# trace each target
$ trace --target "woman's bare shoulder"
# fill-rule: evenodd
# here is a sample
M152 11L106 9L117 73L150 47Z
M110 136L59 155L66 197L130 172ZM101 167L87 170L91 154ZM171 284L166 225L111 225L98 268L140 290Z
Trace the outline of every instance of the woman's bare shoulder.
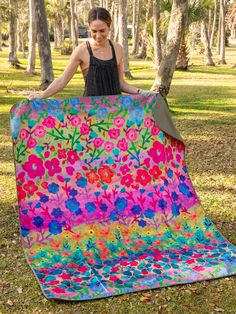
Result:
M123 56L123 49L122 45L118 44L120 43L114 42L113 45L115 50L116 56L118 63L122 60Z

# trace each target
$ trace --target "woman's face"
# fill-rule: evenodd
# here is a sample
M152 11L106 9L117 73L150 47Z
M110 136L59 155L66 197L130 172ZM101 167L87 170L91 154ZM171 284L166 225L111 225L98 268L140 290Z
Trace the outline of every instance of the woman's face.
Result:
M91 36L96 43L96 44L101 45L105 43L108 37L110 31L110 27L104 22L100 20L95 20L90 23L89 27L91 34Z

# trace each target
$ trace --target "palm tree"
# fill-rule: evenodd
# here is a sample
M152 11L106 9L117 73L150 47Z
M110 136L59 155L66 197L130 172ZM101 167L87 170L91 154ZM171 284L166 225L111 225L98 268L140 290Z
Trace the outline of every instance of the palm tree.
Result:
M40 86L43 90L47 88L54 79L53 69L52 65L51 52L49 36L47 20L46 13L45 4L44 0L34 0L35 2L36 17L37 25L37 31L38 29L37 37L39 53L41 70L41 84Z
M226 64L225 55L225 38L226 40L225 31L225 5L224 0L220 0L220 20L221 20L219 32L220 42L220 59L219 63L222 64Z
M29 26L28 37L29 41L28 56L28 62L26 72L26 74L36 74L35 69L36 50L37 34L36 12L35 2L34 0L29 0Z
M162 58L162 54L161 39L159 27L160 27L160 0L153 0L153 33L154 51L154 64L156 65L160 65Z
M77 47L78 46L78 42L77 27L77 23L75 15L75 2L74 0L70 0L70 8L71 24L71 35L72 45L73 49Z
M16 39L17 25L17 18L16 14L17 10L17 1L15 0L9 0L9 17L10 15L9 22L9 52L8 61L11 67L12 66L18 68L19 68L19 61L17 58L17 43Z

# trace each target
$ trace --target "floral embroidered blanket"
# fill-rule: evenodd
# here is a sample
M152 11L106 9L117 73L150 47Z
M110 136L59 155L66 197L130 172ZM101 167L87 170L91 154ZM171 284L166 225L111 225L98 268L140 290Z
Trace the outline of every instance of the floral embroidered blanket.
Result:
M151 94L147 96L137 95L93 97L86 97L71 99L23 101L13 106L11 113L11 122L22 241L27 260L37 279L46 297L68 300L82 300L99 298L141 290L187 283L236 274L236 248L221 235L203 211L189 178L184 157L184 143L161 130L154 113L160 107L165 105L160 95Z

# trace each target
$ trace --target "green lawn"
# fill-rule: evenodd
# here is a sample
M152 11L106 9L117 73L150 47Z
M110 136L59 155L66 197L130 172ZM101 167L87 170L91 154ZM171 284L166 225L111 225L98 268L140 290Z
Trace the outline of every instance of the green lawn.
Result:
M6 48L0 53L0 202L1 217L0 222L0 290L0 313L53 313L74 314L81 313L116 314L120 313L143 314L172 313L191 314L198 313L205 314L222 312L236 314L236 276L227 278L188 285L171 287L144 292L134 293L100 300L77 302L48 301L42 294L32 272L27 264L21 245L20 239L12 149L9 124L9 110L14 103L25 98L26 96L8 92L9 88L22 89L37 88L41 76L28 76L24 74L24 70L9 69L6 61L8 52ZM227 65L218 65L214 67L204 67L204 55L194 55L190 61L189 71L175 73L173 82L169 96L169 103L175 122L186 142L186 156L189 172L203 206L211 218L220 230L232 243L236 244L236 190L235 180L236 138L236 70L231 67L236 61L236 46L227 48L226 57ZM156 75L151 62L134 59L129 63L134 78L131 83L139 87L149 89ZM83 89L82 75L77 73L66 89L58 97L81 96ZM53 53L55 76L59 75L67 63L68 57ZM23 68L27 65L27 60L19 56Z

